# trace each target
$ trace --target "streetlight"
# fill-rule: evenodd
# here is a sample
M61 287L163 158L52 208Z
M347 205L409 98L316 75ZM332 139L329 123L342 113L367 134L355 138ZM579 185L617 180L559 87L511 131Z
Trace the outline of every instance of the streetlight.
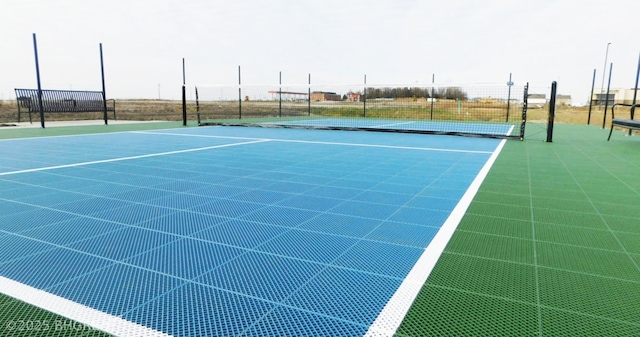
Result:
M601 87L601 91L600 98L602 98L604 91L604 85L606 69L607 61L608 57L609 47L611 44L611 42L610 41L607 45L606 49L605 58L603 69L602 82ZM600 105L602 105L602 102L600 102ZM608 102L608 96L606 99L607 99Z

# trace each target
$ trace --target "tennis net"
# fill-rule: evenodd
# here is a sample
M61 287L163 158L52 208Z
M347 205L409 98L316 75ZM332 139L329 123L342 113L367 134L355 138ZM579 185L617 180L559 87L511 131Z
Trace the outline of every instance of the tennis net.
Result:
M195 87L198 125L224 125L355 130L458 135L502 138L523 139L526 121L528 85L468 85L464 86L354 85L221 86Z

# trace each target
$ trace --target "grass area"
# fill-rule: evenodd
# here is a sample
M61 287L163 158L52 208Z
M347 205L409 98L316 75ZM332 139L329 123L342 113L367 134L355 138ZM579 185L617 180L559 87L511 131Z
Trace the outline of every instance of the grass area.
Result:
M139 120L178 121L182 119L182 102L173 100L117 100L116 105L116 118L122 120ZM462 111L470 112L471 116L459 115L455 101L451 102L442 101L434 104L434 118L439 119L463 120L477 118L484 121L502 120L506 115L506 106L502 104L492 104L465 102L461 106ZM382 118L396 118L429 119L431 112L429 103L400 100L396 102L368 102L366 114L371 117ZM362 116L364 112L363 104L358 102L341 102L337 104L322 102L311 102L312 114L331 116ZM237 118L239 106L238 101L220 101L218 102L205 102L199 105L202 119ZM242 115L248 117L265 117L265 115L277 116L280 111L279 101L257 101L255 102L242 102ZM585 107L557 106L556 122L563 124L587 124L589 109ZM17 105L15 101L0 101L0 123L15 123L18 119ZM48 120L75 120L102 119L102 113L57 113L44 116ZM282 104L283 115L303 115L308 113L308 102L286 102ZM540 108L529 108L527 120L531 122L546 122L548 118L548 106ZM591 117L591 125L602 125L604 114L602 107L593 107ZM187 107L188 120L197 121L196 107L195 102L189 101ZM510 106L510 120L517 120L520 116L521 106ZM623 116L628 114L628 110L620 109L616 112ZM609 110L605 126L609 126L611 114ZM22 114L22 120L28 120L28 114ZM39 117L34 114L34 123L39 122ZM114 118L111 113L108 118Z

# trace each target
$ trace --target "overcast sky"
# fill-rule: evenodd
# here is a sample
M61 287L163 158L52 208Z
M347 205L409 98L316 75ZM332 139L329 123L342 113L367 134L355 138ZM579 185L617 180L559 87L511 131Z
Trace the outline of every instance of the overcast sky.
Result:
M574 104L586 103L591 87L593 69L597 69L596 88L601 86L606 51L609 41L608 63L613 62L612 87L633 88L640 49L640 1L636 0L482 0L351 0L179 0L3 0L0 9L0 99L15 100L14 87L36 88L32 33L37 35L43 89L101 90L99 44L103 44L108 97L179 99L182 80L182 58L186 59L187 86L237 83L237 66L242 65L242 84L278 84L278 72L282 71L283 83L303 84L310 72L313 83L361 84L365 73L369 84L400 84L431 83L433 73L437 83L506 83L511 72L516 83L530 82L534 91L545 92L552 81L559 81L559 93L573 95Z

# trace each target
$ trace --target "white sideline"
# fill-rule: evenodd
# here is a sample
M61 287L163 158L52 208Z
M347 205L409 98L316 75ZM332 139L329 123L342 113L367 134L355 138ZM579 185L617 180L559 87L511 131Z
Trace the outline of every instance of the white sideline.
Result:
M431 242L426 248L418 260L394 294L369 328L365 336L393 336L405 317L415 299L422 288L456 229L474 197L507 140L502 140L480 171L450 215Z
M264 139L257 139L257 140L245 142L228 144L219 145L197 148L180 150L157 153L126 157L116 158L101 160L77 163L30 169L6 172L0 172L0 176L16 174L50 170L71 167L83 166L102 163L114 162L121 161L144 158L168 155L182 153L192 152L220 148L251 144L256 143L267 142L270 140Z
M56 331L71 333L84 331L90 328L103 331L116 336L146 337L151 336L170 336L162 332L151 329L141 325L100 311L52 294L0 276L0 292L14 298L64 317L59 321L40 321L41 328L51 332ZM19 324L18 320L5 322L3 329L14 330L19 333Z

